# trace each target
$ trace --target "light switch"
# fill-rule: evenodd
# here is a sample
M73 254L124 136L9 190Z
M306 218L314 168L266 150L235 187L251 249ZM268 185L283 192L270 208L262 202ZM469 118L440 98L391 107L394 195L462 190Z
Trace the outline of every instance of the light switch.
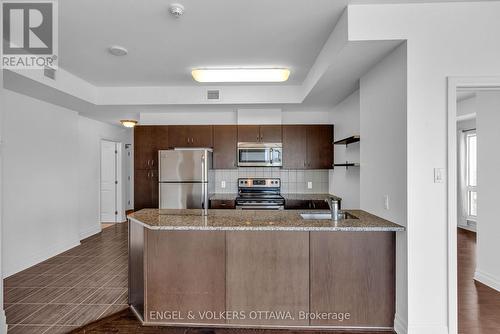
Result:
M443 183L445 179L445 169L443 168L434 168L434 183Z
M221 181L221 188L224 188L222 189L226 188L226 181Z
M389 210L390 207L389 202L389 195L385 195L384 198L384 206L385 210Z
M308 181L307 183L307 187L308 189L312 189L313 187L312 182Z

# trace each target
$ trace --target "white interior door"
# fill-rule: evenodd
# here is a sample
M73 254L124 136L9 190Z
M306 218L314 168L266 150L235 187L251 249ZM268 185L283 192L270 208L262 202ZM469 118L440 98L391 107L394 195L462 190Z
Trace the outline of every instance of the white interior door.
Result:
M101 141L101 174L100 197L100 218L101 222L117 222L117 216L118 212L117 207L117 149L115 142L105 141Z

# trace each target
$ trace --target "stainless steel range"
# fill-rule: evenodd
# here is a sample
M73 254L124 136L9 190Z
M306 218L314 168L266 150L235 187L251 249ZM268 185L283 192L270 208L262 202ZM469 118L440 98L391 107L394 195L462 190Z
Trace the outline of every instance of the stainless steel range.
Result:
M281 195L281 183L279 178L243 178L238 180L238 196L236 199L236 209L255 209L280 210L284 209L284 199Z

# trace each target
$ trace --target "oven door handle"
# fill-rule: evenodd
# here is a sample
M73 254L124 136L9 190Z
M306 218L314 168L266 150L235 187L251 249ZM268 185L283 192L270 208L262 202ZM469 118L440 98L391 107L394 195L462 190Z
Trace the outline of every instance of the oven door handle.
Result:
M254 210L265 209L270 210L268 209L279 210L283 210L284 208L284 206L280 205L269 205L265 206L259 205L261 206L245 205L236 205L236 209L239 210Z

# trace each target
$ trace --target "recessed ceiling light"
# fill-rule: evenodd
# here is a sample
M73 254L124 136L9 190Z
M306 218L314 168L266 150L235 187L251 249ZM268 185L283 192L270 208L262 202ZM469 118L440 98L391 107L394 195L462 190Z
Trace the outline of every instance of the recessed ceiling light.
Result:
M286 68L224 68L220 69L192 69L192 75L193 79L199 82L282 82L287 81L290 74L290 70Z
M115 45L109 47L109 51L112 55L117 56L124 56L128 54L128 50L123 47Z
M137 123L137 121L135 120L122 120L120 121L123 126L129 128L133 128Z

